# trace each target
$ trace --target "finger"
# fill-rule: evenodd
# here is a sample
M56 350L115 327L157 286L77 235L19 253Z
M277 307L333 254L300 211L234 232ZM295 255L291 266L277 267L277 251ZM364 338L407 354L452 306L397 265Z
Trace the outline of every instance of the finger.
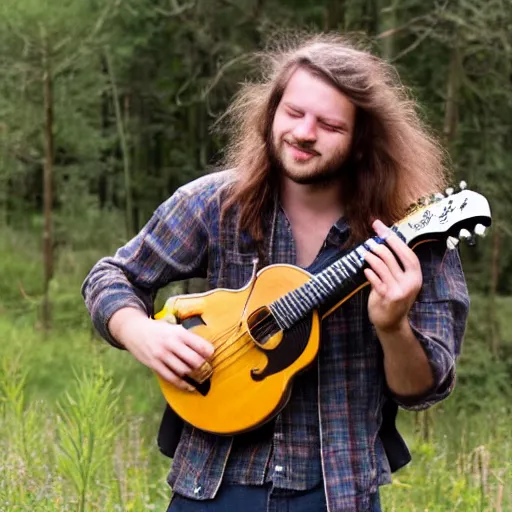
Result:
M197 353L201 355L204 359L210 359L214 352L214 348L212 344L203 338L184 328L181 333L181 337L185 344Z
M378 276L381 281L390 286L396 281L390 270L386 264L381 258L374 254L369 252L364 255L366 261L370 266L374 273Z
M395 279L395 280L399 280L403 277L404 271L401 266L397 258L390 249L383 244L379 244L372 248L373 253L383 260L386 265Z
M178 388L187 391L193 391L196 389L186 382L177 375L161 362L160 361L155 365L154 369L158 374L161 377L166 381L172 384Z
M419 265L419 260L415 254L404 241L399 238L396 233L383 224L379 219L373 222L372 226L378 236L385 240L388 245L394 252L396 256L401 262L405 270L406 271L414 269Z
M385 296L387 289L386 285L382 282L374 271L369 268L364 269L364 273L366 277L370 283L373 289L381 296Z
M187 345L184 341L180 339L180 340L171 347L171 350L174 355L180 359L188 366L193 369L198 369L204 364L205 360L203 356Z
M168 353L162 362L174 373L180 377L183 377L193 371L193 369L183 361L172 353Z

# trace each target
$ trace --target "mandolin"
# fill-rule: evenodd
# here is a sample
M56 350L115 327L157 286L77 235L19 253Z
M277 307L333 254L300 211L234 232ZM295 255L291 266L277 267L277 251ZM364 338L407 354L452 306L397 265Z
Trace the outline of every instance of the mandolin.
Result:
M200 368L184 378L195 391L183 391L158 376L160 387L169 405L179 417L198 429L221 435L232 435L253 429L268 421L280 412L289 400L294 377L313 362L319 350L321 320L369 283L364 278L365 253L386 240L373 236L314 276L301 268L286 264L270 265L257 272L243 288L237 290L217 289L203 293L171 297L154 319L180 324L214 344L214 355ZM484 196L469 190L461 182L461 191L446 190L447 196L437 194L417 204L407 216L390 228L412 248L429 241L445 240L449 249L454 249L463 238L473 244L476 235L482 236L491 222L490 206Z

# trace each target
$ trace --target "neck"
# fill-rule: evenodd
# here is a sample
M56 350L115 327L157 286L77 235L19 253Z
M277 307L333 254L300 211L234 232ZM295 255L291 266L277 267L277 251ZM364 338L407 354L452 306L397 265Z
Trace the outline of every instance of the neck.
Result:
M310 185L297 184L288 178L283 177L280 184L280 189L281 203L286 212L305 211L319 215L326 215L337 214L337 219L341 214L340 189L340 184L336 182L332 182L324 184Z

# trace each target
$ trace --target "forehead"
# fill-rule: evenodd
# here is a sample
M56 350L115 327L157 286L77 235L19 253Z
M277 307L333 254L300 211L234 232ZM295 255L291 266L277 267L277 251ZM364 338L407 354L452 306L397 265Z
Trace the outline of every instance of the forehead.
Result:
M355 105L346 96L333 86L326 81L314 75L305 69L298 68L291 76L286 86L281 102L286 103L290 103L295 107L321 117L332 117L336 115L342 116L343 118L352 117L355 110Z

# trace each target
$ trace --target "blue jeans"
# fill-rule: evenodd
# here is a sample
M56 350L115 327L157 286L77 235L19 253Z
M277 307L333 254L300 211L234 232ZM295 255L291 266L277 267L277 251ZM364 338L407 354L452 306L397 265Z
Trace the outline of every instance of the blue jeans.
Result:
M271 485L259 486L227 485L221 485L218 493L214 499L200 501L186 498L178 494L174 494L167 512L301 512L327 512L323 483L311 490L303 491L288 491L280 489L273 489ZM371 496L371 512L381 512L379 493L377 492Z

